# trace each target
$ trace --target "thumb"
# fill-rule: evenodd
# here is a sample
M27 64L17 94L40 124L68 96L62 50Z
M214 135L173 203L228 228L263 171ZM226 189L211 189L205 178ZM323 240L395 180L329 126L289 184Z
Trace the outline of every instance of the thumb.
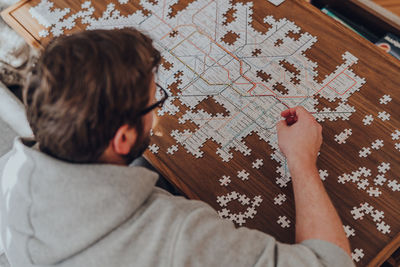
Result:
M282 120L278 122L276 126L277 130L277 132L279 132L288 127L285 120Z

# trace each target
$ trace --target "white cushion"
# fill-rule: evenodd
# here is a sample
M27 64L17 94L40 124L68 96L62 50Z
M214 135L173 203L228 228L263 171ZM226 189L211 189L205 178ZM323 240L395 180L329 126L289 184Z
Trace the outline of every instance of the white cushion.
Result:
M19 135L25 137L34 136L27 120L24 106L20 100L13 94L9 90L5 85L0 82L0 119L4 122L8 124L11 129L15 131ZM0 132L1 135L1 129Z

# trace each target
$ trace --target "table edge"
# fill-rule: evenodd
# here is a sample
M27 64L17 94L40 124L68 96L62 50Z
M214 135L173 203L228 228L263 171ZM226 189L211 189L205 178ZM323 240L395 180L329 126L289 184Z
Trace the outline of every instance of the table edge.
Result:
M27 43L31 46L36 49L42 49L43 47L40 42L40 41L35 38L25 27L21 25L19 21L12 15L12 12L24 5L31 0L21 0L15 4L12 5L3 10L0 14L4 21L14 30L22 37L24 38Z

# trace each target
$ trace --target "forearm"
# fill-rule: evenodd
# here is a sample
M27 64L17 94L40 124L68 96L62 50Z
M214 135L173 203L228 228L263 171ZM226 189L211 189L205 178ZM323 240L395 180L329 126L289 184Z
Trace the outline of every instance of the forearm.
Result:
M327 241L335 244L342 248L350 255L350 246L343 229L342 223L323 185L316 167L314 163L306 165L297 163L289 165L292 176L293 187L295 199L296 211L296 242L301 242L310 239L318 239Z

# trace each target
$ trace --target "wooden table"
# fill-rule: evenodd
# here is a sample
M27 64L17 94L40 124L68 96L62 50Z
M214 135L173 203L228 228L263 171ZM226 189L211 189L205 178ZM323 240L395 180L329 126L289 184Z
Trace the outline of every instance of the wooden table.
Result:
M234 0L232 4L254 2L247 10L253 11L251 24L255 31L252 36L260 36L271 28L262 19L271 14L275 19L288 18L302 29L299 33L292 33L287 37L297 41L305 31L319 40L303 53L311 62L304 62L305 73L312 73L312 67L319 72L313 80L318 83L324 83L325 76L335 71L336 67L343 63L342 55L348 51L360 60L337 75L343 81L349 81L350 71L359 77L365 78L366 84L348 98L348 104L357 110L346 120L324 121L324 142L318 162L319 170L327 170L328 175L324 183L345 225L351 226L356 232L349 239L353 249L362 249L365 255L356 263L360 266L379 266L400 245L400 192L391 190L387 185L392 180L399 182L400 164L400 151L395 149L396 140L390 135L399 129L400 111L400 63L365 40L323 14L311 5L299 0L288 0L277 7L264 0ZM171 135L171 131L189 129L197 133L201 127L192 122L182 121L182 116L190 109L182 104L180 98L173 98L172 103L180 110L174 115L163 115L155 129L152 142L159 147L157 154L146 152L146 156L158 170L190 198L203 200L221 212L222 208L217 202L218 197L229 195L234 198L230 192L237 192L239 198L243 193L251 200L260 195L262 200L253 219L248 218L244 225L270 234L283 242L294 242L295 219L293 195L291 184L282 188L275 183L277 162L270 157L276 151L253 132L242 140L251 150L250 156L232 149L232 159L224 163L216 152L220 145L209 138L201 147L202 157L197 158L179 144L177 152L166 153L177 142ZM29 9L40 4L38 0L24 0L3 12L3 18L31 44L36 47L42 47L54 36L50 33L47 37L44 30L49 30L29 14ZM115 1L115 6L125 16L137 11L165 23L166 15L170 18L178 17L194 8L197 1L183 0L170 7L167 2L151 1L150 6L143 7L135 0L123 5ZM279 61L286 70L282 72L282 84L271 89L268 96L280 103L286 103L284 97L285 85L292 83L299 84L304 77L297 76L302 72L292 64ZM366 202L375 210L384 212L383 221L390 226L390 233L382 234L369 214L365 214L362 219L354 219L351 210ZM200 108L213 115L214 122L216 113L222 113L219 117L226 125L236 116L209 96L192 110L195 114ZM220 49L240 63L240 71L247 60L229 49L243 33L226 32L225 36L212 43L214 49ZM161 81L175 96L184 92L184 73L177 70L169 81ZM165 35L154 42L162 43L163 38L175 38L178 34L184 35L186 28L171 27L168 23L154 25L153 32L164 31ZM171 71L179 62L171 62L171 58L178 59L177 46L164 48L161 72ZM244 214L249 206L244 195L242 200L229 202L226 206L233 212ZM329 102L321 97L318 91L308 96L316 99L320 102L316 107L320 115L324 107L336 108L340 101ZM238 12L243 6L238 5L226 12L223 20L217 23L226 26L236 21ZM83 1L60 1L55 2L55 7L63 9L69 7L72 15L78 11ZM373 184L379 173L378 165L383 162L390 163L390 170L383 175L387 180L382 186ZM364 147L369 147L376 139L382 139L385 145L365 157L360 157L359 152ZM338 182L343 175L357 171L361 167L372 170L370 175L353 175L354 183L348 180L343 184ZM93 18L101 17L106 8L105 1L96 1L93 5L94 9ZM351 129L352 133L345 143L339 144L334 138L345 129ZM79 30L86 29L87 25L78 20L76 24L62 33L66 34ZM270 83L270 76L261 69L257 73L261 81L259 85ZM277 223L279 216L284 216L291 221L289 228L283 228ZM371 187L377 187L382 194L376 197L370 196L366 189ZM150 9L159 3L163 9L162 15L152 14ZM281 206L273 201L279 194L285 194L287 199ZM390 120L383 121L376 116L383 111L391 114ZM392 101L386 104L380 104L379 99L385 94L391 96ZM263 159L264 165L258 169L252 168L252 163L257 159ZM238 178L237 173L245 169L249 174L248 180ZM365 115L373 115L374 121L369 125L363 125ZM231 182L224 186L219 181L224 175L230 177ZM215 18L206 16L195 18L204 23ZM365 190L360 182L364 179L369 183ZM182 56L181 63L188 68L188 64ZM197 28L196 34L208 35ZM334 87L330 81L322 87ZM207 5L218 5L218 2L210 1ZM253 56L262 53L255 48ZM274 126L268 130L273 136ZM313 67L311 60L319 65ZM233 88L240 83L231 83ZM202 56L196 57L201 62ZM279 39L275 45L279 47Z

